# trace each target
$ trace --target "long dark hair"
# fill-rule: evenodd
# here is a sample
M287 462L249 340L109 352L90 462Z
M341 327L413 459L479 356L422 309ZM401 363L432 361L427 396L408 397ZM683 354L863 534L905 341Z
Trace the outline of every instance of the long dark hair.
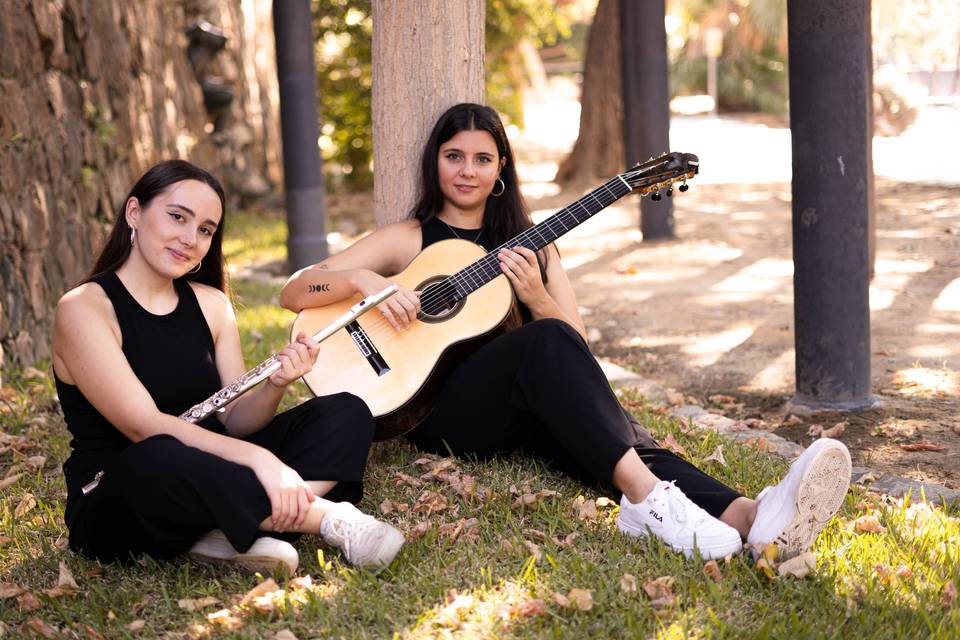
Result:
M208 172L186 161L174 159L161 162L153 166L139 179L120 205L115 224L90 273L84 282L89 282L94 276L116 270L128 259L132 248L130 240L131 228L127 222L125 213L127 201L132 197L137 199L142 209L146 208L153 199L172 185L187 180L194 180L207 184L217 193L221 204L222 217L212 238L209 250L203 258L200 269L195 273L187 273L179 279L190 280L209 285L228 293L228 285L222 248L222 240L225 229L226 209L224 191L219 181Z
M416 218L423 224L435 217L443 208L444 198L440 185L438 167L439 150L442 145L460 132L481 130L489 133L495 142L500 157L505 160L499 176L505 186L502 195L487 197L483 218L482 233L494 249L533 225L527 206L520 191L514 157L500 117L495 110L487 106L471 103L460 103L450 108L440 116L431 133L422 154L418 200L407 217ZM545 254L538 252L538 258L545 281Z

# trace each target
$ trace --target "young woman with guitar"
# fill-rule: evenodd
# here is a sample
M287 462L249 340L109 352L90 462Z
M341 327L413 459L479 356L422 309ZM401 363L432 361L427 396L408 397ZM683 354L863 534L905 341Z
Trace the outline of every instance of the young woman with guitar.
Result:
M229 562L261 571L282 567L297 569L297 549L276 534L318 533L356 565L382 566L390 562L402 544L403 536L394 528L358 511L351 503L361 498L363 473L375 424L362 400L347 394L318 398L273 417L287 386L314 366L319 344L302 334L277 355L281 367L258 388L197 425L176 417L243 372L244 367L236 318L228 296L222 245L225 217L223 188L211 174L180 159L158 163L142 176L125 199L111 233L87 280L61 297L56 309L52 341L53 363L60 403L72 437L72 453L64 465L68 495L65 515L71 549L102 561L127 561L137 553L166 559L188 551L200 560Z
M532 226L519 187L513 154L497 113L488 107L461 103L442 114L423 150L419 199L408 220L380 228L337 255L293 275L283 287L280 304L297 312L378 291L434 243L468 240L490 251L519 303L524 324L487 342L450 370L427 416L407 436L421 450L485 457L520 449L583 481L615 489L622 494L618 526L625 534L642 537L651 533L689 557L697 548L703 558L718 558L741 551L743 538L754 544L776 541L790 555L805 549L840 506L849 483L850 458L843 444L832 440L819 440L793 465L787 477L756 501L746 498L659 445L619 404L587 345L574 294L553 243L537 251L504 243ZM350 334L369 360L376 342L386 344L389 332L399 339L438 319L428 311L441 294L401 286L400 292L379 306L389 326ZM381 379L396 375L405 363L389 355L369 361Z

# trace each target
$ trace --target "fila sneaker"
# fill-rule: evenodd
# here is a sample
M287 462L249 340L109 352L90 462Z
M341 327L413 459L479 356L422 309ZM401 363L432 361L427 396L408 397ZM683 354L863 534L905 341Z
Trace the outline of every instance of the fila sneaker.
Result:
M188 552L191 557L201 562L234 564L250 570L268 574L279 568L286 568L291 574L296 571L299 558L296 550L289 542L269 537L259 537L246 552L239 552L232 545L221 530L213 530L201 537Z
M325 542L340 549L349 562L358 566L378 569L388 566L404 543L403 533L390 525L361 512L349 502L339 502L329 509L321 522L320 533Z
M689 500L673 482L660 481L641 503L633 504L624 495L621 500L621 507L617 522L618 529L625 534L640 537L651 535L661 539L674 550L682 553L688 558L693 557L695 548L704 560L717 559L739 552L742 548L741 536L735 529L715 518Z
M772 542L777 543L781 558L789 558L807 550L827 523L836 514L844 499L851 479L851 459L845 444L833 439L821 438L808 447L792 464L787 474L779 484L765 488L757 497L757 513L747 538L748 544L761 546Z

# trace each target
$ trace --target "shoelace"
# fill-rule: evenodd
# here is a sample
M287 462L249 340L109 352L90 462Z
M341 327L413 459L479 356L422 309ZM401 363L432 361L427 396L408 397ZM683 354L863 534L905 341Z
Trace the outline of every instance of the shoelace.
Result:
M355 528L355 522L348 521L342 518L336 517L332 520L330 530L338 539L339 545L347 559L352 559L351 544L351 540L352 534Z
M671 481L669 490L665 491L667 510L673 520L677 523L686 523L690 518L691 514L697 518L691 523L696 526L703 520L706 513L683 496L681 491L675 485L675 481Z

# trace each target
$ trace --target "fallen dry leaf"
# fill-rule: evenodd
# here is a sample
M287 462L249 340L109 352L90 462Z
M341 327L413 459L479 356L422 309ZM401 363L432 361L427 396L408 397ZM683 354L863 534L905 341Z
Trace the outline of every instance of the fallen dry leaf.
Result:
M579 534L576 532L572 532L561 539L559 536L552 536L551 538L558 548L565 548L571 546Z
M669 450L681 456L686 457L687 453L683 446L677 442L671 433L668 433L660 444L664 448Z
M17 596L17 601L19 609L23 612L30 612L38 609L42 606L40 600L34 593L28 591Z
M957 589L955 583L952 581L947 581L944 585L941 595L941 603L951 607L957 598Z
M77 594L80 589L65 562L61 560L59 564L59 576L57 585L53 588L44 590L44 593L48 596L54 598L62 596L72 596Z
M534 559L535 563L539 564L542 558L542 555L538 546L534 543L524 539L524 544L530 552Z
M624 574L620 580L620 589L625 593L635 593L638 589L636 577L631 574Z
M648 581L644 583L643 588L646 595L650 598L651 604L655 609L663 607L671 607L676 603L677 598L673 593L672 588L676 579L672 576L662 576L652 580Z
M720 465L725 467L726 465L725 459L723 453L723 444L717 446L714 452L710 455L704 458L704 462L715 461L719 463Z
M585 499L583 495L578 495L576 499L574 500L573 505L579 519L592 521L597 519L598 513L595 501L591 500Z
M270 640L298 640L297 636L293 632L288 629L278 630L272 637L271 635Z
M268 578L257 585L245 594L241 600L240 604L243 605L248 603L255 598L280 589L277 583L272 578Z
M914 452L923 451L930 451L935 452L944 451L947 447L925 440L916 443L904 444L899 445L902 450Z
M395 486L406 485L412 487L417 488L423 485L423 482L418 478L399 472L394 475L393 483Z
M59 633L58 629L50 625L44 621L37 618L31 618L27 620L27 626L36 634L44 638L55 638Z
M188 637L194 640L199 640L203 638L207 638L211 636L213 632L212 626L207 624L197 622L193 622L188 625L187 632Z
M718 405L736 403L736 398L728 395L716 394L708 397L708 399L711 403L718 404Z
M877 425L871 434L891 438L910 438L915 434L916 430L915 426L900 419L892 418Z
M531 618L537 616L542 616L546 614L546 606L542 599L531 599L512 604L509 610L509 616L512 618Z
M555 491L551 490L542 490L535 493L525 493L516 498L510 507L514 509L521 508L533 508L538 504L547 498L553 497L559 494Z
M137 615L147 607L150 603L150 597L146 596L131 607L131 612L133 615Z
M756 568L764 573L770 580L776 578L776 572L770 562L768 562L766 558L761 558L756 561Z
M667 400L670 405L677 406L682 405L684 401L684 397L682 393L678 392L673 389L667 389L666 394Z
M564 595L560 593L554 592L551 597L555 603L567 609L570 605L570 600Z
M832 438L836 438L843 434L848 426L848 422L844 421L836 423L833 427L827 429L823 429L820 435L821 437Z
M908 579L913 576L913 572L911 568L905 564L901 564L896 568L895 573L899 578L904 579Z
M0 599L6 599L17 596L23 593L25 590L16 584L11 582L0 583Z
M424 513L428 517L432 514L447 509L447 501L443 494L437 492L426 490L418 498L412 510L415 513Z
M765 438L759 437L757 438L750 438L745 441L744 444L762 452L771 452L776 451L776 445Z
M854 530L858 532L875 533L882 534L886 532L886 528L881 525L876 515L869 514L859 517L854 523Z
M716 560L709 560L703 567L703 573L715 581L720 583L722 580L722 574Z
M547 539L547 535L542 531L537 529L529 528L525 528L521 531L524 535L528 535L541 541L545 541Z
M432 522L428 521L422 521L418 523L410 530L409 535L412 540L416 540L424 535L430 530L432 526Z
M16 483L23 474L21 473L15 473L0 480L0 490L4 490Z
M791 576L797 578L803 578L815 571L817 558L815 553L809 552L805 552L782 563L778 568L779 575L784 576Z
M199 598L186 598L177 600L179 608L189 611L194 611L216 605L221 604L221 602L218 598L211 596Z
M48 377L46 373L32 366L28 366L22 370L22 376L24 380L41 379L45 379Z
M791 414L785 418L781 424L783 426L793 426L802 423L802 421L797 415Z
M37 505L36 500L32 494L26 493L21 499L15 510L14 515L16 518L20 518L33 509Z
M126 625L126 629L132 633L137 633L145 627L146 623L145 619L137 619Z
M583 611L591 610L593 606L593 600L591 591L586 589L578 588L573 588L567 595L567 597L573 607Z
M243 621L239 618L229 609L223 609L206 615L208 621L224 630L238 630L244 626Z
M816 438L820 438L824 430L823 425L819 424L811 424L807 431L807 435Z

